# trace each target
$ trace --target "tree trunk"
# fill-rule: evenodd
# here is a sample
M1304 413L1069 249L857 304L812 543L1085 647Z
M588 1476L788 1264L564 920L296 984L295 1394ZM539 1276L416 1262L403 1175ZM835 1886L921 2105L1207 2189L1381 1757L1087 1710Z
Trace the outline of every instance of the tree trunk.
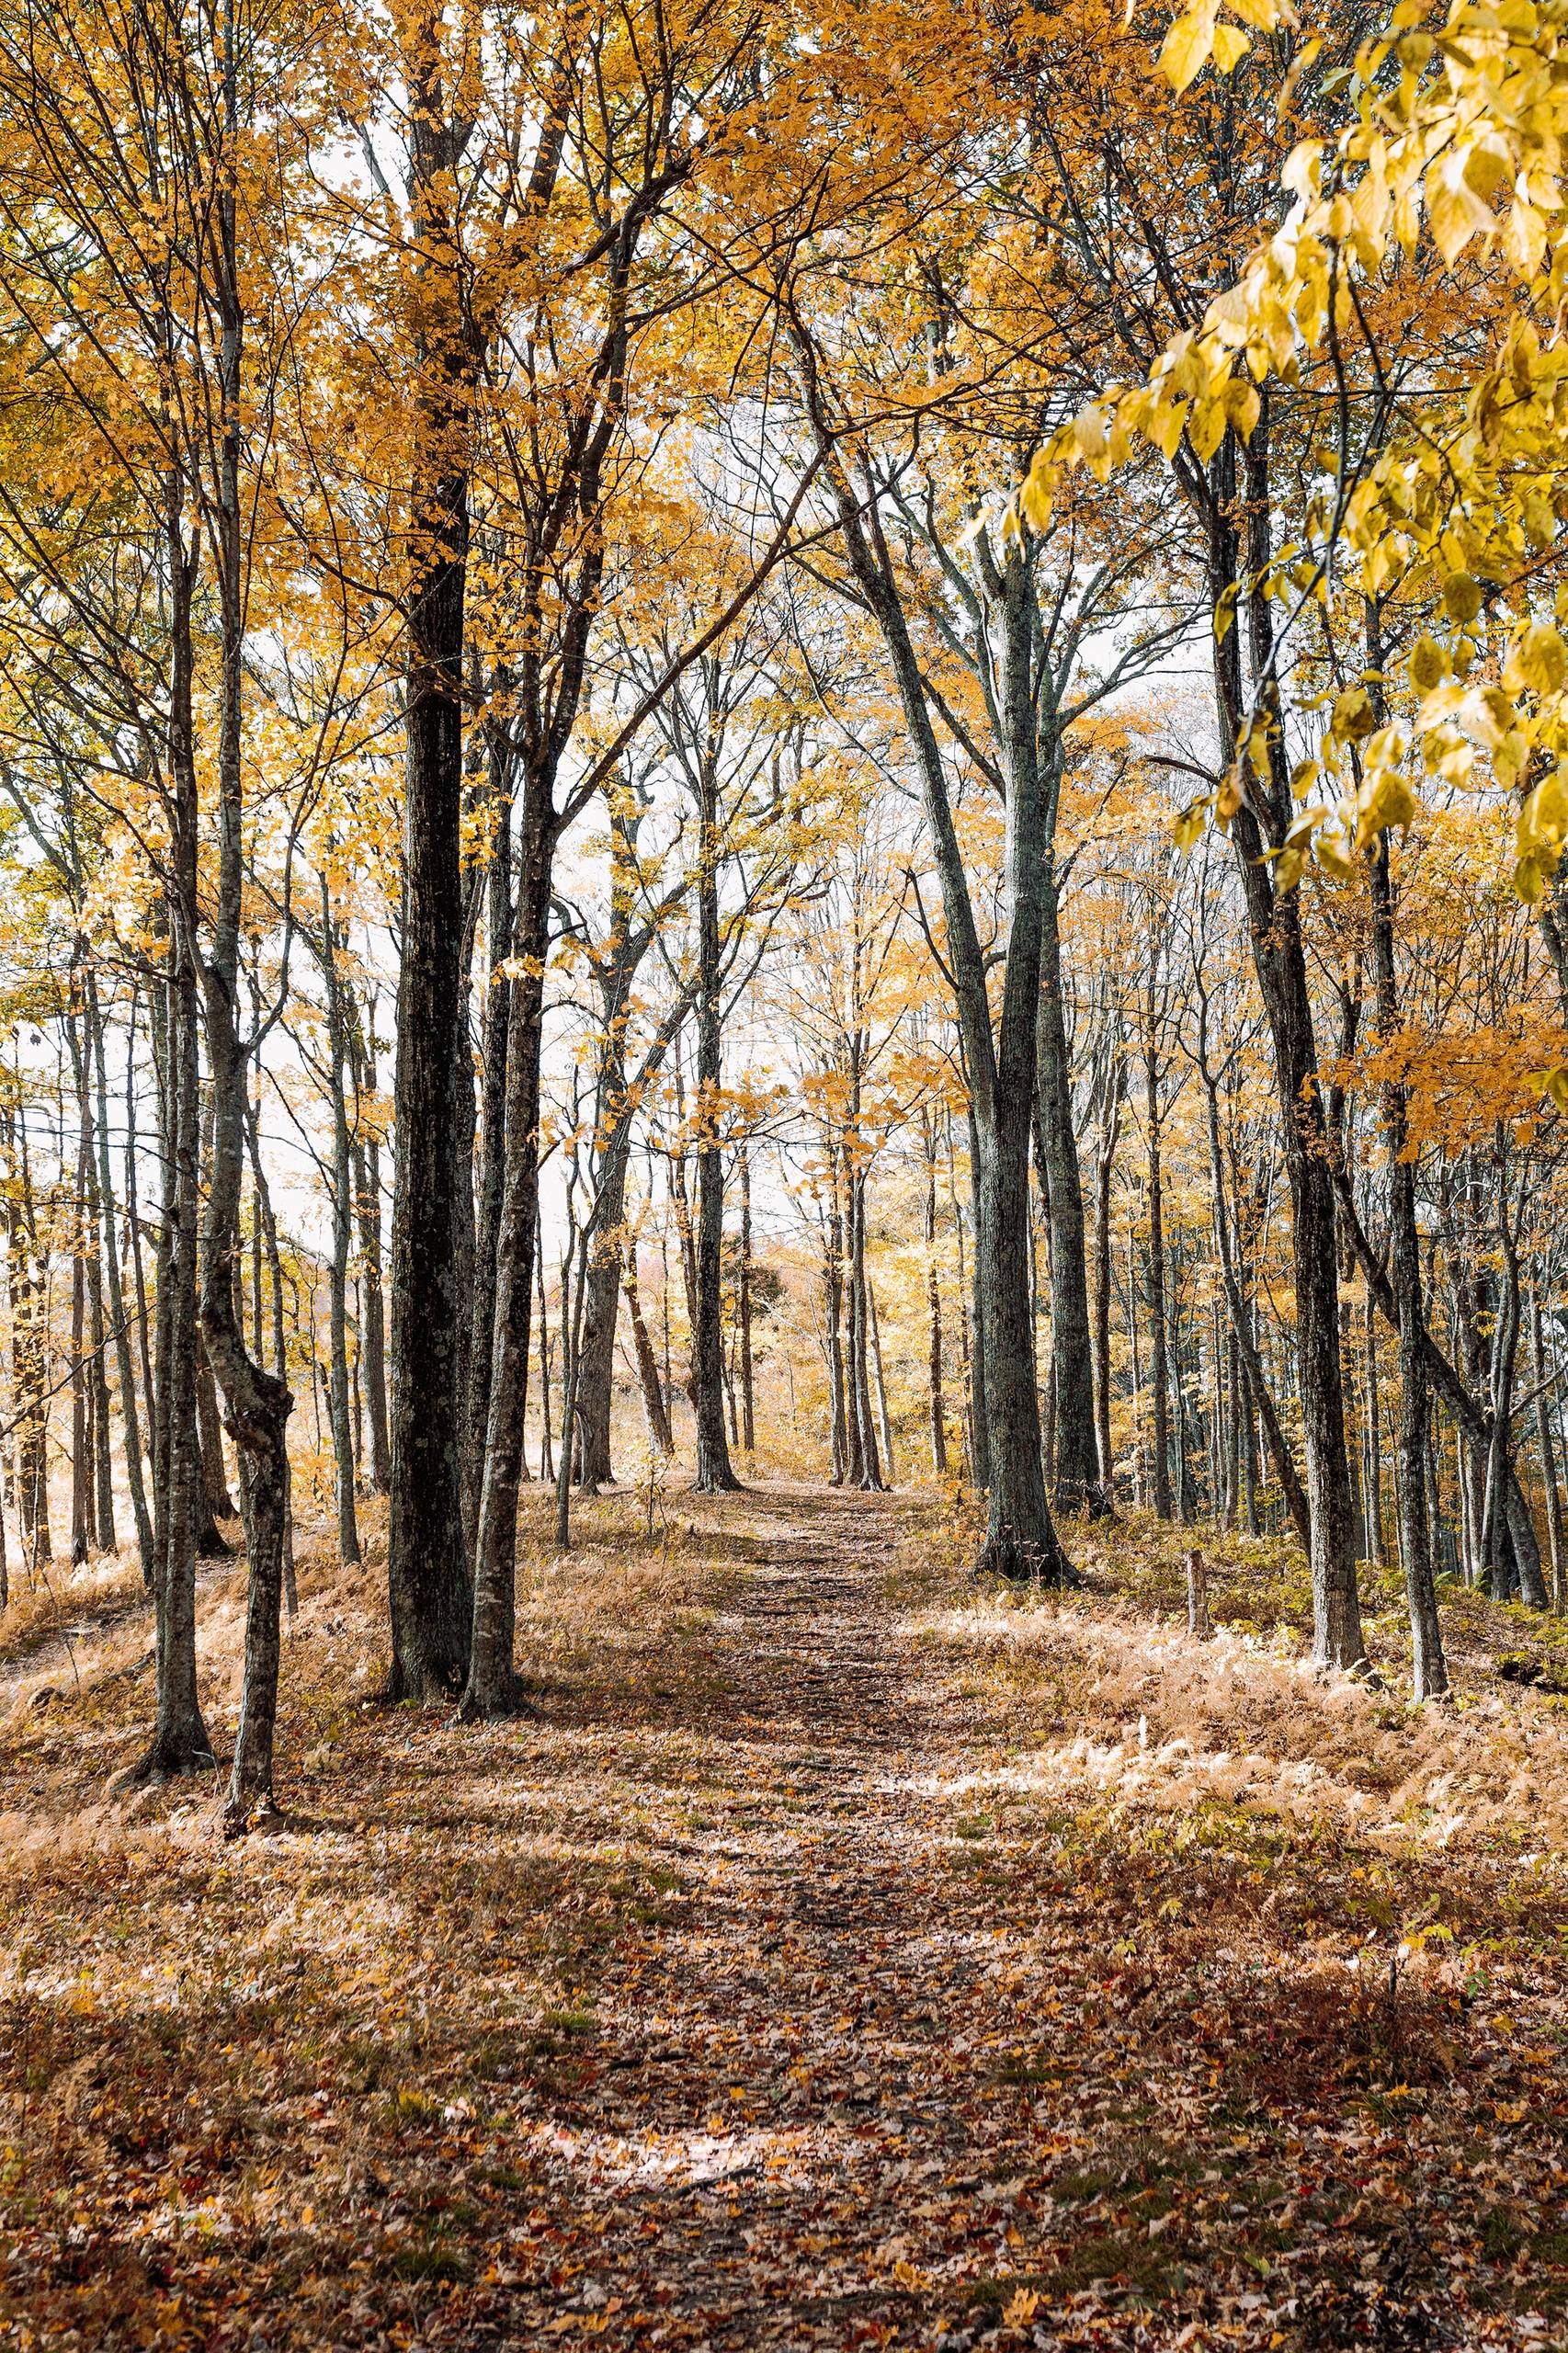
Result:
M737 1274L738 1292L738 1318L742 1419L741 1445L748 1458L755 1450L756 1440L751 1285L752 1240L751 1196L749 1152L744 1141L739 1147L739 1165L741 1183L741 1245Z
M1533 1378L1536 1388L1537 1427L1543 1487L1546 1498L1553 1610L1561 1616L1568 1609L1568 1559L1564 1553L1562 1494L1559 1487L1551 1426L1550 1387L1544 1365L1539 1291L1532 1281L1530 1302Z
M462 999L464 905L460 870L460 835L464 794L462 682L469 499L466 451L473 365L449 208L465 134L449 122L437 12L422 5L409 30L410 201L421 299L420 347L414 355L415 441L410 502L418 545L418 571L408 600L405 691L406 767L402 942L397 1018L395 1174L392 1244L391 1497L389 1518L389 1593L392 1649L389 1698L429 1701L460 1690L468 1671L473 1601L465 1547L463 1462L465 1324L472 1309L464 1276L460 1189L472 1179L457 1163L461 1087L472 1091Z
M1398 1445L1400 1534L1413 1643L1415 1695L1419 1701L1449 1689L1437 1599L1424 1470L1429 1413L1414 1165L1407 1154L1407 1100L1404 1088L1391 1077L1383 1090L1390 1166L1391 1216L1391 1271L1398 1314L1401 1389ZM1379 1027L1386 1047L1392 1048L1399 1031L1400 1013L1394 962L1392 886L1386 833L1370 856L1369 869ZM1369 1292L1369 1363L1371 1301Z
M1276 891L1267 852L1279 841L1293 802L1276 692L1267 693L1271 730L1265 776L1256 782L1259 810L1244 798L1233 821L1232 839L1247 907L1253 958L1270 1035L1292 1211L1293 1269L1297 1315L1296 1353L1307 1465L1315 1656L1321 1665L1354 1668L1366 1659L1358 1601L1338 1334L1338 1289L1333 1186L1297 893ZM1267 414L1246 447L1246 608L1254 676L1272 677L1273 615L1264 590L1271 544ZM1235 436L1228 434L1210 477L1214 541L1213 601L1234 595L1243 568L1236 531ZM1222 767L1238 758L1242 698L1240 630L1215 632L1214 659Z
M540 1075L553 837L548 791L531 772L525 781L522 858L512 934L520 968L509 985L506 1070L504 1180L494 1276L494 1305L488 1409L475 1553L472 1663L459 1713L467 1721L515 1713L521 1703L515 1669L516 1529L523 1456L532 1283L538 1235ZM548 1370L543 1367L543 1255L540 1256L541 1387L545 1445L549 1446ZM570 1424L562 1430L563 1466L569 1471Z
M866 1288L883 1466L887 1483L891 1486L895 1477L893 1453L878 1316L874 1290L868 1277Z
M354 1200L347 1088L347 1029L336 958L335 926L325 875L321 881L321 960L326 997L329 1078L333 1126L332 1245L329 1270L330 1409L335 1468L335 1489L339 1552L345 1565L358 1566L361 1557L355 1498L356 1461L350 1404L347 1346L347 1290Z
M485 888L487 977L481 1026L481 1126L466 1443L469 1449L468 1483L473 1495L482 1496L495 1328L495 1272L499 1255L506 1177L506 1123L510 989L507 964L512 949L512 784L506 730L494 727L488 748L488 819L491 834ZM526 1407L526 1354L522 1387Z
M926 1263L928 1408L932 1469L936 1477L947 1476L948 1464L943 1384L943 1340L941 1300L937 1251L937 1173L935 1127L928 1110L922 1107L922 1134L926 1168L924 1237Z
M374 1494L387 1495L390 1483L390 1450L386 1371L380 1144L374 1132L356 1136L354 1153L360 1267L360 1373L369 1426L370 1489ZM376 1090L375 1040L367 1025L362 1025L356 1006L351 1027L356 1098L363 1124L365 1097Z
M1051 1308L1051 1371L1055 1410L1053 1505L1057 1511L1103 1517L1108 1508L1101 1483L1095 1407L1082 1180L1073 1122L1069 1052L1063 1009L1057 882L1051 851L1043 857L1040 990L1038 1011L1035 1126L1040 1188L1047 1215Z
M666 1458L673 1450L672 1433L657 1360L642 1311L637 1277L635 1243L626 1245L624 1283L650 1443L656 1454Z
M108 1133L105 1031L95 976L88 972L86 1000L90 1046L95 1064L97 1108L97 1135L99 1196L104 1222L109 1311L112 1321L123 1430L126 1475L144 1584L151 1590L153 1572L153 1528L145 1491L131 1339L115 1230L115 1198ZM131 1047L128 1041L126 1078L128 1097L134 1092L135 1077Z
M698 1211L695 1246L696 1314L692 1351L692 1398L696 1419L696 1491L708 1494L738 1489L740 1483L732 1468L725 1429L722 1382L722 1246L723 1188L720 1091L722 1076L716 748L710 745L700 769L699 867L697 890L699 980L697 998L698 1085L697 1123Z
M1146 1274L1150 1330L1149 1385L1152 1396L1152 1460L1153 1507L1160 1520L1169 1520L1172 1512L1167 1375L1167 1324L1165 1304L1165 1260L1163 1226L1163 1183L1157 1060L1152 1045L1145 1055L1148 1131L1147 1184L1149 1227Z
M1110 1418L1111 1188L1124 1088L1124 1064L1119 1051L1112 1051L1109 1074L1106 1082L1096 1173L1093 1321L1094 1383L1096 1440L1101 1492L1108 1505L1114 1501L1115 1479Z

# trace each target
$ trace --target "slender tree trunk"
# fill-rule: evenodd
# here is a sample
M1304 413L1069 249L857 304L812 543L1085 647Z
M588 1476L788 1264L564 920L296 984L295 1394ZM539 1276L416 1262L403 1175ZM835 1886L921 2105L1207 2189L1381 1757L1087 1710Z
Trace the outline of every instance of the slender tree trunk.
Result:
M321 960L326 999L329 1082L333 1123L332 1246L329 1268L330 1409L335 1468L335 1489L339 1552L345 1565L358 1566L361 1557L355 1497L356 1465L349 1390L347 1338L347 1292L354 1199L347 1098L347 1029L337 962L336 929L325 875L321 880Z
M109 1312L112 1323L124 1439L125 1470L144 1584L151 1590L153 1569L153 1529L145 1490L131 1329L121 1275L120 1252L115 1231L116 1207L108 1133L105 1029L94 974L87 975L88 1040L95 1066L97 1109L97 1136L99 1197L104 1222ZM131 1048L128 1042L126 1081L128 1097L134 1093L135 1077ZM144 1317L144 1302L139 1301L139 1313Z
M488 1415L476 1543L472 1663L459 1713L467 1721L515 1713L521 1702L515 1668L516 1517L523 1459L532 1279L538 1233L540 1079L553 835L545 781L530 772L525 782L522 857L513 936L520 968L509 985L506 1074L504 1177L496 1259ZM542 1404L546 1449L550 1441L542 1254L539 1256ZM563 1475L569 1475L572 1430L569 1417L562 1427Z
M627 1242L623 1278L650 1443L656 1453L666 1458L673 1451L673 1440L657 1358L642 1314L638 1286L635 1242Z
M848 1181L850 1244L849 1265L849 1371L850 1403L859 1468L858 1485L866 1492L882 1492L883 1482L870 1394L868 1291L865 1258L865 1170L851 1165ZM852 1116L858 1122L858 1101Z
M1536 1389L1537 1427L1543 1487L1546 1499L1553 1610L1560 1616L1568 1610L1568 1559L1564 1552L1562 1495L1559 1487L1551 1427L1550 1390L1544 1361L1539 1290L1532 1281L1530 1291L1530 1310L1533 1376Z
M512 837L513 797L509 750L505 729L494 727L488 745L487 816L491 835L485 882L486 983L481 1028L481 1123L467 1430L469 1455L467 1483L474 1495L482 1497L495 1324L495 1272L499 1256L506 1178L506 1124L513 912ZM523 1383L525 1405L527 1371L525 1358Z
M1271 1040L1291 1201L1298 1366L1311 1522L1315 1655L1321 1665L1359 1666L1366 1654L1358 1602L1338 1336L1338 1289L1333 1180L1318 1074L1299 896L1276 890L1267 852L1280 840L1293 803L1277 692L1267 693L1272 729L1264 779L1255 780L1258 804L1245 797L1232 824L1232 840L1247 906L1254 960ZM1244 576L1253 675L1263 681L1273 676L1273 614L1263 586L1269 574L1271 524L1268 424L1266 411L1245 449L1245 508L1237 507L1236 437L1228 433L1210 476L1215 608ZM1215 632L1214 661L1222 767L1238 758L1242 698L1240 629ZM1244 567L1235 517L1241 510L1247 516Z
M1070 1059L1063 1010L1057 879L1050 847L1043 855L1040 991L1038 1011L1035 1126L1040 1191L1047 1216L1051 1308L1051 1373L1055 1429L1053 1503L1056 1511L1103 1517L1108 1508L1102 1487L1096 1435L1082 1179L1072 1115Z
M411 221L420 261L421 330L414 362L415 444L410 504L418 542L418 573L407 604L406 752L402 942L395 1072L396 1147L392 1245L391 1497L389 1518L389 1597L393 1654L388 1697L426 1701L460 1690L468 1671L473 1607L464 1524L465 1324L469 1316L460 1193L472 1177L457 1162L461 1089L472 1090L461 984L465 908L459 865L463 794L464 604L469 536L467 445L473 360L449 209L466 133L453 126L444 88L438 12L422 4L408 27Z
M390 1451L386 1370L380 1145L373 1129L368 1135L355 1134L354 1166L359 1242L360 1370L369 1436L369 1482L372 1494L387 1495L390 1483ZM366 1099L376 1091L375 1040L356 1009L351 1028L356 1096L362 1127ZM369 1021L373 1023L373 1001Z
M1390 1165L1391 1223L1391 1272L1399 1315L1400 1412L1398 1443L1398 1489L1401 1540L1413 1643L1415 1695L1419 1701L1449 1688L1437 1598L1424 1470L1429 1413L1414 1167L1407 1154L1407 1099L1403 1087L1390 1078L1382 1092ZM1394 962L1392 884L1386 833L1369 858L1379 1029L1390 1048L1399 1033L1400 1013Z
M885 1472L887 1484L892 1485L895 1477L893 1452L878 1315L873 1287L868 1278L866 1289L881 1447L882 1466Z
M932 1467L935 1476L945 1477L948 1470L943 1384L943 1339L941 1299L937 1250L937 1170L935 1128L929 1111L922 1108L922 1132L926 1176L924 1218L924 1241L926 1249L928 1336L928 1408Z
M1109 1074L1104 1091L1101 1127L1096 1164L1096 1202L1093 1302L1093 1368L1096 1441L1102 1495L1108 1505L1114 1501L1115 1479L1110 1418L1111 1188L1124 1088L1124 1066L1120 1053L1113 1051Z
M749 1151L744 1140L739 1148L739 1168L741 1183L741 1245L737 1274L738 1292L738 1323L742 1416L741 1444L747 1457L755 1451L756 1439L751 1286L752 1251L752 1225Z
M1380 1397L1374 1304L1369 1291L1365 1312L1365 1346L1367 1401L1366 1483L1369 1559L1380 1568L1387 1564L1383 1525L1380 1431Z
M697 891L699 981L697 999L698 1084L698 1210L696 1245L696 1323L693 1335L692 1387L697 1441L695 1487L699 1494L735 1490L741 1484L732 1467L724 1425L722 1384L722 1248L723 1186L720 1092L722 1079L718 872L717 747L710 743L700 771L699 866Z
M983 1308L983 1272L980 1242L981 1194L981 1154L972 1105L968 1112L971 1183L971 1231L972 1243L969 1305L971 1366L970 1380L970 1424L971 1455L974 1483L979 1490L988 1493L991 1480L991 1437L986 1379L986 1333Z
M73 1038L73 1051L78 1068L79 1107L84 1116L79 1136L74 1195L71 1269L70 1396L72 1428L72 1494L71 1557L74 1567L85 1564L89 1555L94 1513L95 1451L85 1353L85 1253L86 1247L85 1180L90 1147L85 1126L85 1082L79 1039Z
M1145 1055L1148 1131L1147 1188L1149 1232L1146 1268L1150 1334L1149 1385L1152 1398L1153 1506L1159 1519L1169 1520L1172 1511L1167 1366L1167 1324L1165 1302L1165 1258L1163 1224L1163 1180L1157 1061L1152 1045Z
M555 1478L551 1438L550 1390L550 1345L547 1313L547 1298L542 1231L538 1239L537 1256L539 1330L538 1355L540 1376L541 1428L540 1440L540 1478L552 1483Z
M838 1487L848 1482L850 1464L843 1344L843 1296L842 1240L836 1152L830 1138L829 1148L832 1192L830 1208L824 1224L824 1314L830 1391L830 1425L831 1483Z

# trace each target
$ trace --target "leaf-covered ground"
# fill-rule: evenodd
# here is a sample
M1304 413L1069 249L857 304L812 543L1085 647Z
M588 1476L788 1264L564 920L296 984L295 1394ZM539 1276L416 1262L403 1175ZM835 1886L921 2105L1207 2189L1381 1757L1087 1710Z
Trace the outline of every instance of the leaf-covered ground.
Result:
M962 1539L924 1506L775 1484L698 1512L646 1546L625 1496L590 1507L582 1552L528 1581L521 1648L548 1721L477 1732L372 1704L379 1574L308 1565L284 1695L284 1819L225 1846L211 1790L185 1789L129 1809L101 1800L104 1778L134 1749L149 1698L146 1614L112 1575L17 1619L0 1654L6 1813L0 1851L0 2345L20 2347L632 2347L1554 2346L1568 2342L1568 2094L1564 1879L1568 1712L1552 1692L1497 1679L1515 1621L1466 1601L1452 1619L1466 1696L1443 1712L1305 1670L1263 1550L1220 1564L1214 1643L1191 1642L1176 1620L1175 1547L1132 1529L1089 1548L1090 1588L1066 1603L976 1594L960 1574ZM204 1586L203 1634L213 1724L232 1722L239 1576Z

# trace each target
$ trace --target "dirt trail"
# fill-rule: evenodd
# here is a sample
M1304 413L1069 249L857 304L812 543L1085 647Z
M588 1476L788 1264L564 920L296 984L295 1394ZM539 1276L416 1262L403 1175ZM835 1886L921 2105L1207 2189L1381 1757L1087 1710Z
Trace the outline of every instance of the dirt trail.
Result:
M1055 1734L1011 1723L979 1655L919 1642L888 1605L883 1570L917 1520L907 1504L771 1484L703 1512L699 1535L737 1565L715 1615L670 1619L662 1649L586 1638L545 1681L546 1722L460 1731L441 1713L363 1712L344 1696L377 1600L373 1576L323 1591L290 1670L289 1818L227 1848L194 1795L94 1864L78 1846L5 1927L32 1974L0 2016L0 2077L29 2087L0 2120L0 2187L13 2201L0 2292L0 2347L114 2348L156 2341L186 2353L476 2353L552 2345L734 2353L798 2347L1275 2347L1545 2346L1562 2317L1548 2276L1555 2102L1568 2112L1543 2005L1528 2022L1537 2106L1521 2108L1517 2050L1455 2021L1453 2003L1413 1989L1387 2014L1321 1948L1357 1949L1374 1858L1316 1851L1236 1808L1198 1834L1100 1799L1052 1812L1030 1768ZM1453 2192L1464 2132L1484 2095L1540 2127L1512 2136L1496 2188ZM1037 1655L1069 1675L1067 1620Z

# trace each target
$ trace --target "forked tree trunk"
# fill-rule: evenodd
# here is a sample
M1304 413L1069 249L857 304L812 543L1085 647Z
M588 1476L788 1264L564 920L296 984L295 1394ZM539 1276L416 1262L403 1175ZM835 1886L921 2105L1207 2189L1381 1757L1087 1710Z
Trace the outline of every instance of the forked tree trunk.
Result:
M538 1222L540 1079L545 961L549 945L550 882L553 844L548 793L531 775L525 783L522 856L512 936L520 965L509 985L506 1074L504 1181L496 1261L488 1416L476 1540L472 1660L459 1711L465 1722L509 1715L523 1704L515 1668L517 1501L522 1472L532 1290L540 1230ZM543 1263L540 1255L541 1398L547 1465L550 1412L543 1315ZM563 1427L562 1450L569 1461L570 1430Z

